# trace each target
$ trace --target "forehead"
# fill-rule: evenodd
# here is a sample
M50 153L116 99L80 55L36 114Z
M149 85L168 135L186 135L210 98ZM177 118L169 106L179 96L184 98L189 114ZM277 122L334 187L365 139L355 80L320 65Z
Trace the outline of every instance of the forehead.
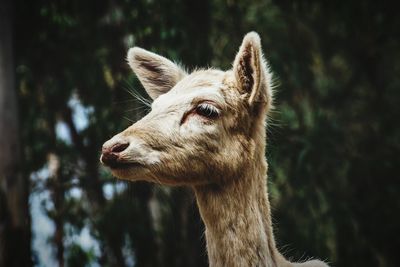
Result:
M218 70L200 70L194 72L187 76L178 83L171 91L179 91L179 93L184 93L190 91L196 90L197 89L208 88L212 87L219 88L222 84L224 78L225 72Z
M205 100L212 100L217 102L221 102L224 100L221 90L225 76L225 72L218 70L200 70L194 72L187 76L178 83L166 94L162 95L153 102L153 106L164 105L168 103L185 103L192 100L196 98L205 98Z

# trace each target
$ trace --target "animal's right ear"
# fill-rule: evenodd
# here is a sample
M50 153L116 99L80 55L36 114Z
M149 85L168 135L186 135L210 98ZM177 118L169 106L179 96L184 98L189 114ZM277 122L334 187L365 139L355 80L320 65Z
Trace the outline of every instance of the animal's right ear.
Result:
M137 76L149 95L154 101L158 96L167 92L177 84L186 74L184 70L171 61L159 55L137 47L129 49L127 59L130 66Z
M246 34L242 42L242 44L236 56L233 66L233 71L241 94L247 95L248 103L253 106L256 103L264 103L268 111L271 108L272 102L271 77L266 62L263 57L261 46L261 41L259 35L255 32L251 32Z

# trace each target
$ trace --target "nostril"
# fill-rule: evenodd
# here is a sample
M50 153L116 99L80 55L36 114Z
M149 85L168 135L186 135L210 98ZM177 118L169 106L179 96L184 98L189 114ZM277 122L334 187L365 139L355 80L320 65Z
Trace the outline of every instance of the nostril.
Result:
M114 153L118 153L124 151L129 145L129 143L117 143L119 144L115 144L111 149L111 152Z
M111 166L111 165L116 163L118 156L116 154L112 153L111 153L106 152L102 154L101 158L101 162L106 165Z

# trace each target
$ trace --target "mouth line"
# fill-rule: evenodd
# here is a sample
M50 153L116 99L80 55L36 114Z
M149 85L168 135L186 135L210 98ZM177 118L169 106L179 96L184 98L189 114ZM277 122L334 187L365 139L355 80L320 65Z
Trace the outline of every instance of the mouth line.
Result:
M136 162L117 162L107 165L106 166L110 168L112 170L120 170L129 169L133 168L144 167L144 165L140 163Z

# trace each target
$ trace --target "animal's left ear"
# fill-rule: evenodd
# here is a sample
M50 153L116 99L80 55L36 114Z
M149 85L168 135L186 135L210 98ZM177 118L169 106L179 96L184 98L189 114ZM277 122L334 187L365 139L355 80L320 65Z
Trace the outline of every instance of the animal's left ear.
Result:
M244 38L241 46L233 64L233 71L241 94L246 94L249 104L252 105L257 102L262 102L266 104L267 110L269 109L272 103L271 75L268 71L268 67L264 59L262 54L260 36L255 32L249 32Z
M138 47L129 49L127 59L128 63L139 79L146 91L153 100L161 95L166 93L176 85L186 75L185 71L176 64L166 58L146 50Z

